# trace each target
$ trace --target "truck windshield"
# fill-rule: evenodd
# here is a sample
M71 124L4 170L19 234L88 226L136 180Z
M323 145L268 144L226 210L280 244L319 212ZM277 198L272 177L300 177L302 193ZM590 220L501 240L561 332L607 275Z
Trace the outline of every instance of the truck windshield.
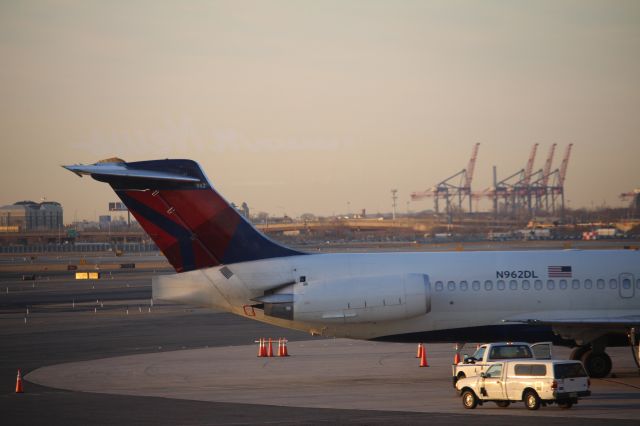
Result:
M489 359L495 360L504 359L512 359L529 358L533 358L533 355L529 347L525 345L509 345L507 346L500 346L492 347L489 355Z
M478 360L482 360L483 358L486 347L484 346L482 346L478 348L472 356L474 359Z
M587 374L583 367L581 363L577 362L575 363L563 363L554 365L554 374L556 379L574 378L581 377L587 377Z

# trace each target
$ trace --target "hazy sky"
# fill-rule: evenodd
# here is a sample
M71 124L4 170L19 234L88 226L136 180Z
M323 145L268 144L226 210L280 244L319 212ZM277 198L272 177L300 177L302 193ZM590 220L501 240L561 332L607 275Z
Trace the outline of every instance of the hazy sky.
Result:
M66 223L76 218L96 219L116 197L107 186L86 178L80 179L59 167L62 163L90 163L116 155L128 161L171 157L197 159L215 186L228 200L273 214L336 213L366 208L368 212L391 211L390 188L399 189L399 210L404 211L411 191L425 189L466 166L474 142L481 142L473 189L479 191L491 185L493 164L503 177L524 167L532 143L541 143L535 169L541 168L550 144L557 141L556 168L567 143L575 143L565 187L570 206L622 205L617 194L640 187L640 1L345 1L44 1L0 1L0 204L43 197L63 203ZM432 208L431 200L410 204L412 210Z

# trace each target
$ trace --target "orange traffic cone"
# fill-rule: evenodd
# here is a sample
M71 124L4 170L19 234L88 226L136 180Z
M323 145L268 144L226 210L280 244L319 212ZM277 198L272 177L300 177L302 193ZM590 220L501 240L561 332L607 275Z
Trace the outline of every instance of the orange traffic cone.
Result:
M284 337L282 340L283 344L282 349L282 357L287 357L289 356L287 346L287 341Z
M422 349L420 361L420 367L429 367L426 356L426 350L424 346L422 346Z
M458 352L456 352L454 357L453 364L456 365L460 363L460 353Z
M272 342L272 338L269 338L268 341L268 348L267 357L273 357L273 351Z
M416 358L421 358L423 350L423 344L419 342L417 350Z
M21 377L21 373L20 369L18 369L17 374L16 384L15 393L23 393L23 386Z
M260 337L259 342L258 357L266 357L266 350L265 343L265 339L261 338Z

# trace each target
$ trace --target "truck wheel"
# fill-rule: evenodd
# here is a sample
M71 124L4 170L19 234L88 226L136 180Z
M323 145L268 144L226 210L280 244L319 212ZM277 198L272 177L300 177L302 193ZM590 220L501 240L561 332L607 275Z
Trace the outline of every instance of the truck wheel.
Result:
M505 408L509 406L510 405L510 401L496 401L496 405L501 408Z
M569 409L572 407L573 403L572 401L561 401L563 402L558 402L558 406L562 409Z
M526 408L530 410L535 410L539 409L540 405L540 399L538 395L535 391L531 390L527 390L524 394L523 398Z
M462 394L462 400L464 408L469 409L475 409L478 403L478 399L475 394L472 390L466 389Z
M597 378L603 378L607 376L611 371L612 363L610 358L605 352L601 352L597 353L592 350L588 350L582 357L581 360L590 377Z

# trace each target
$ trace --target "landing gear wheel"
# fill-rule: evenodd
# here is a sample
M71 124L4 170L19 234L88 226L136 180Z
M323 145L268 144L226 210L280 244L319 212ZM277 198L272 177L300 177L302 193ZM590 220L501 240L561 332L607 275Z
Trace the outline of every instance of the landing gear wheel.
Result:
M496 401L496 405L501 408L505 408L509 406L510 405L510 401Z
M563 402L559 402L558 405L561 409L569 409L572 407L573 403L574 402L569 401L565 401Z
M465 390L462 395L462 401L464 408L469 409L475 409L478 403L478 399L473 391L469 390Z
M612 362L609 356L604 352L594 352L590 350L583 354L581 360L590 377L595 378L604 378L611 372Z
M531 390L529 390L524 393L524 402L527 409L531 410L535 410L539 409L541 403L540 399L538 395L535 391Z
M590 346L578 346L573 349L570 355L569 359L574 360L580 360L585 353L590 350Z

